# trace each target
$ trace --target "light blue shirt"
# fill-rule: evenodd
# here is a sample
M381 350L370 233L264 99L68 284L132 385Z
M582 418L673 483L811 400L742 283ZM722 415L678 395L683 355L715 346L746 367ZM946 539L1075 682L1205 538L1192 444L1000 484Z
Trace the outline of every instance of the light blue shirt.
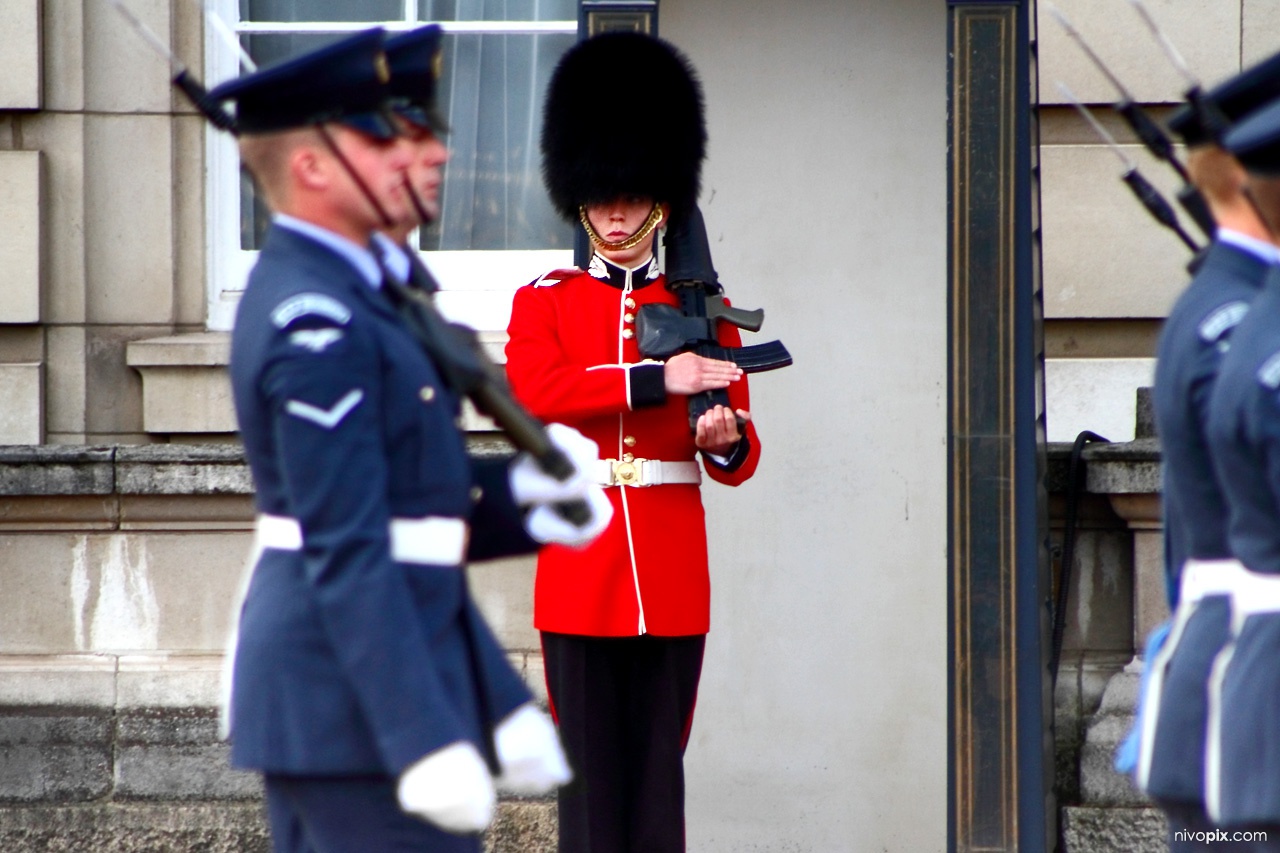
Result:
M328 229L283 213L275 213L272 221L277 225L294 231L310 238L333 250L349 262L371 286L378 290L381 286L382 273L378 263L368 248L362 247Z
M398 245L388 236L380 232L375 232L372 236L374 250L378 252L387 271L399 281L404 282L408 281L410 276L410 261L406 253L406 248Z
M1216 230L1215 238L1221 242L1229 244L1258 258L1269 264L1280 264L1280 250L1275 245L1249 236L1237 231L1225 227L1221 227Z

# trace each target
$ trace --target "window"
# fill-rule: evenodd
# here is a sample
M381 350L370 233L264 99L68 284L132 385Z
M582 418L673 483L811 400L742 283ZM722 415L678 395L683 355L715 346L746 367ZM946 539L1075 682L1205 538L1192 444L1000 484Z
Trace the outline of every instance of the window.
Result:
M450 160L444 170L441 219L417 234L417 244L442 285L441 308L452 317L482 330L505 330L513 289L550 269L571 264L575 229L554 213L541 182L539 140L544 92L556 62L577 38L577 0L212 0L207 6L226 26L211 20L206 29L206 79L210 87L240 73L236 39L257 65L266 65L374 25L398 32L435 21L444 27L444 76L439 105L449 124ZM210 130L207 137L209 246L209 328L228 330L266 222L266 212L254 196L251 184L241 173L233 137Z

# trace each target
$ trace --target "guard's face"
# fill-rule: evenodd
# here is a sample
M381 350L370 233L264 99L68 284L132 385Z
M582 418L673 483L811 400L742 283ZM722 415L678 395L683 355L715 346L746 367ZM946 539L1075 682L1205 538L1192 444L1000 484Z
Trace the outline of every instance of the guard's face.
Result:
M329 125L337 146L351 166L393 221L401 221L411 215L410 204L405 185L406 177L412 158L412 152L407 142L398 136L386 141L339 125ZM346 179L343 190L354 214L358 216L362 210L369 218L368 226L372 229L381 228L385 225L359 188L340 165L336 164Z
M654 207L654 199L638 196L623 196L606 203L591 204L586 207L587 218L599 236L610 243L619 243L637 232L645 223ZM596 244L594 248L597 253L616 264L630 267L648 258L652 251L657 232L655 228L654 234L630 249L614 250Z
M402 135L412 152L412 159L407 173L410 186L422 210L416 211L415 224L426 224L439 218L441 210L439 196L442 179L442 168L449 156L447 148L431 129L402 119L398 119ZM425 222L416 222L425 213Z

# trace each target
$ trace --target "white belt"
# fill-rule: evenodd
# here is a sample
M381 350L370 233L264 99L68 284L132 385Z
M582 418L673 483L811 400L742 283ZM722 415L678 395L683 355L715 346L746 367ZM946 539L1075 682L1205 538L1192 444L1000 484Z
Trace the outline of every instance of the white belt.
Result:
M1280 575L1246 571L1243 578L1231 589L1234 620L1238 626L1247 616L1259 613L1280 612Z
M392 559L397 562L431 565L456 566L464 563L469 539L469 526L465 520L448 517L428 516L419 518L392 518L389 525L390 548ZM285 550L301 550L303 544L301 526L295 518L261 514L257 518L256 530L258 547Z
M644 487L668 484L700 484L702 480L701 469L696 461L663 461L640 458L624 459L602 459L595 462L594 481L603 486L621 486Z
M1196 559L1189 559L1184 563L1180 584L1180 600L1190 604L1195 603L1206 597L1216 595L1229 595L1253 576L1238 560L1232 559L1200 560Z

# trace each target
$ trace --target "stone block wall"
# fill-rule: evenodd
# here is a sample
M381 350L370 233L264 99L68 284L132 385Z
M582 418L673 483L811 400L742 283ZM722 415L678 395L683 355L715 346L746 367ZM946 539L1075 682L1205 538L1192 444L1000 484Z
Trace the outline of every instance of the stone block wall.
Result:
M45 851L267 851L259 778L229 768L227 744L217 737L217 711L224 646L252 529L251 481L240 448L231 444L118 447L0 446L0 705L0 850L10 853ZM531 560L504 560L471 568L473 591L516 667L545 702L545 689L536 635L531 626ZM485 843L489 851L554 851L554 802L537 799L505 801ZM480 441L476 452L501 450Z
M1149 394L1139 393L1136 408L1140 417L1135 431L1141 437L1131 442L1091 445L1082 453L1082 491L1066 636L1055 696L1055 730L1062 853L1163 853L1168 847L1164 815L1114 769L1115 752L1134 724L1142 661L1140 652L1147 633L1165 617L1161 536L1159 446L1152 434ZM1049 489L1053 499L1051 539L1057 551L1062 541L1069 446L1060 444L1049 447Z

